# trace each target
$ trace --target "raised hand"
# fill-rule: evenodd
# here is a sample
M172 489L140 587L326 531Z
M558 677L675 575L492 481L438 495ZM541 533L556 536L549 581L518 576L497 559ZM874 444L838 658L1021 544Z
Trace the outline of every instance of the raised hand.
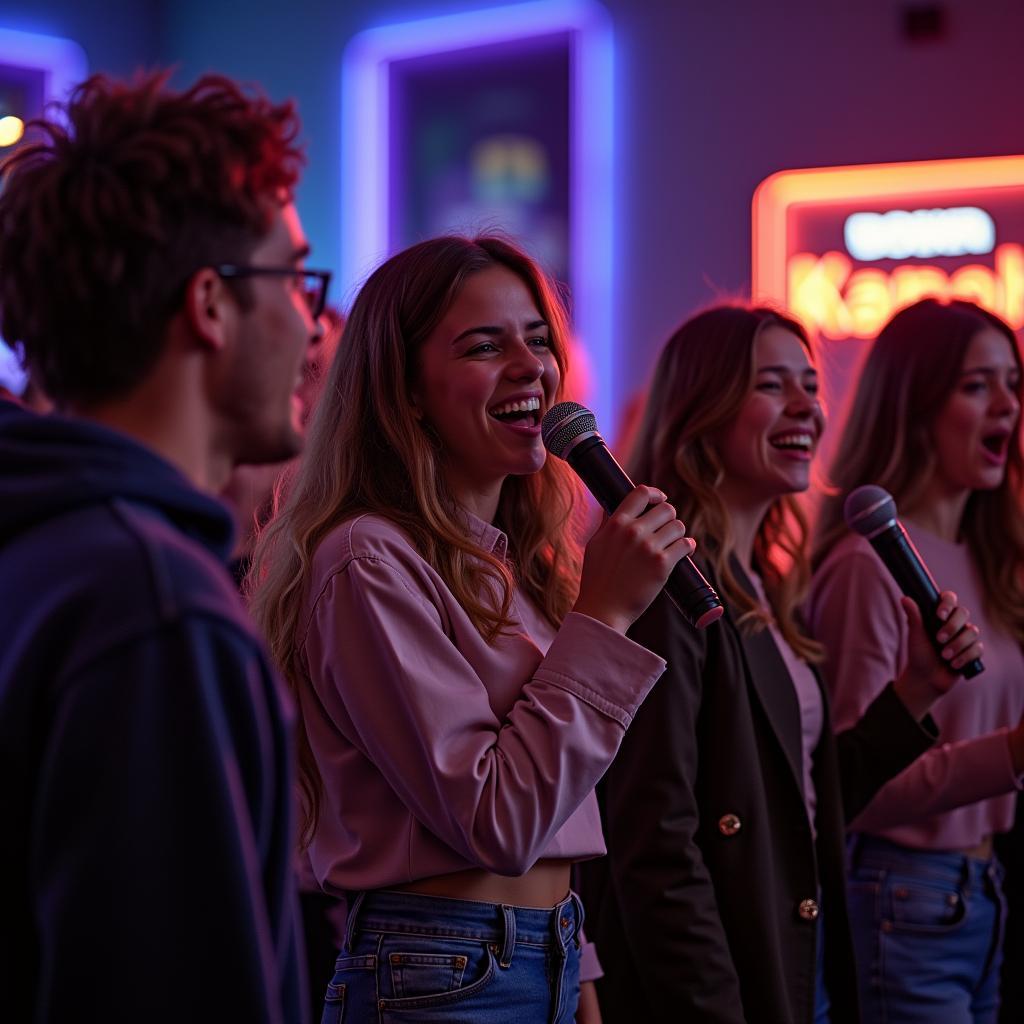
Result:
M897 694L915 718L922 719L937 699L950 690L961 678L955 672L973 659L982 657L983 649L978 628L970 622L968 611L958 605L956 593L945 591L940 594L940 601L936 613L942 624L936 636L943 645L941 656L937 653L925 630L920 610L915 602L906 596L900 599L908 624L908 663L903 673L894 685Z

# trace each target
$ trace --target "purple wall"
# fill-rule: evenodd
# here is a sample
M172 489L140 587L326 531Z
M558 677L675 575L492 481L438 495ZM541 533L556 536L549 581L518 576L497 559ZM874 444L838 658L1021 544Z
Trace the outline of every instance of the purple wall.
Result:
M1024 5L1017 0L947 0L945 37L933 42L911 43L901 34L900 3L876 0L854 5L832 0L786 0L778 5L751 0L712 4L666 0L606 0L616 32L618 110L617 393L621 401L644 384L658 348L676 324L697 307L750 286L750 200L756 184L773 171L791 167L1024 152L1024 84L1020 52L1024 31ZM309 141L310 165L298 199L320 262L337 265L340 238L338 187L341 52L352 35L370 26L492 5L448 0L249 0L245 3L202 0L141 4L114 2L87 4L37 0L0 5L0 24L75 37L87 51L92 67L121 73L157 60L178 65L180 82L210 68L260 83L275 97L297 98Z

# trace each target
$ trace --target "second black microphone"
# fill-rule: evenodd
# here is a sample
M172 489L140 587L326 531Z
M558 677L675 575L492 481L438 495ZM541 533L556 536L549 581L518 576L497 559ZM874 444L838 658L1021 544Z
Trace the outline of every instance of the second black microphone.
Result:
M938 642L935 636L942 624L935 613L940 598L938 586L897 516L896 505L891 495L882 488L874 485L863 485L850 493L845 500L844 516L850 529L867 538L893 577L902 592L916 602L921 611L926 630L935 648L940 654L944 645ZM984 671L984 664L978 659L974 659L958 670L964 677L970 679Z

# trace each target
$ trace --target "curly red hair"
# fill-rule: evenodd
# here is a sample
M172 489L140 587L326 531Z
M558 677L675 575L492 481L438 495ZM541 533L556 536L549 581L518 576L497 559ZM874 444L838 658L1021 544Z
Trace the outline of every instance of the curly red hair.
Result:
M170 92L165 71L124 84L96 74L77 87L63 111L63 120L43 119L31 124L36 136L0 166L0 329L8 344L21 347L34 376L58 403L94 404L127 393L144 377L161 352L167 323L180 306L188 279L203 266L243 261L267 231L274 207L289 198L303 158L297 143L298 118L290 101L276 106L260 95L249 95L225 76L205 75L185 92Z

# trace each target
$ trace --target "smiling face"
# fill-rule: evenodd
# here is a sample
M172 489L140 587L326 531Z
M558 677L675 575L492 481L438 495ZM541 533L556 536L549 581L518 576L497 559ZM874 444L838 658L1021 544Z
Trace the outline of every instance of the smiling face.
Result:
M1020 404L1017 396L1020 385L1020 369L1015 351L1006 336L994 328L986 327L975 333L968 346L955 387L932 425L931 436L936 456L936 479L947 493L998 488L1004 479L1010 443L1016 443Z
M436 328L432 331L418 353L418 374L411 394L415 410L440 438L449 485L462 503L483 518L491 518L505 477L534 473L544 465L546 454L540 435L540 418L554 401L561 375L549 339L549 328L526 284L508 268L496 264L470 276Z
M818 378L805 346L795 334L781 325L769 324L758 333L753 349L754 384L735 417L719 437L716 446L725 472L721 490L726 501L747 505L770 501L783 495L806 490L810 482L810 466L825 422L818 400Z

